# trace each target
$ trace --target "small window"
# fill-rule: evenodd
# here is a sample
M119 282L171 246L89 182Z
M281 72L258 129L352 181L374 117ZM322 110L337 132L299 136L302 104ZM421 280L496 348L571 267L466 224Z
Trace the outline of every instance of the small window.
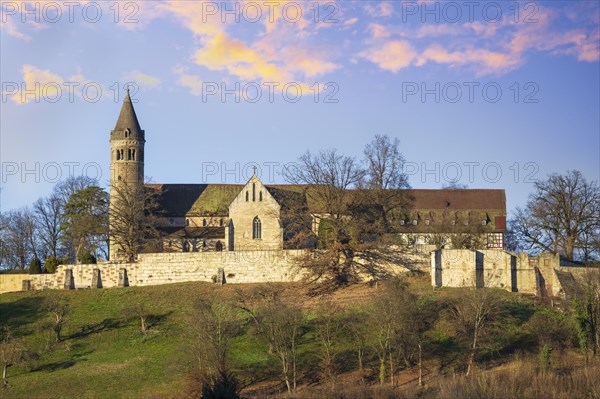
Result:
M249 194L247 190L246 192L245 199L247 203L249 200Z
M125 131L125 138L128 138L130 134L130 130L127 128Z
M413 225L417 225L418 221L415 219L413 219L412 223Z
M262 227L261 220L256 216L253 221L253 230L252 238L256 240L257 239L261 239L262 237Z
M256 200L256 190L255 183L253 183L252 186L252 201L255 202Z
M118 176L118 180L121 181L122 179L122 177L120 176Z
M207 222L206 219L203 219L202 223L203 227L207 226Z
M405 225L405 220L401 220L400 223L400 225Z
M463 222L465 226L468 226L469 225L469 221L467 220L466 220Z
M219 241L218 240L215 246L216 251L223 251L223 244Z
M190 220L188 219L186 219L186 226L189 226L190 224Z
M259 191L259 201L262 201L263 199L262 191Z
M425 220L425 225L429 226L430 224L430 220Z
M488 225L487 224L487 221L486 220L482 220L481 224L484 226Z
M224 224L224 221L222 217L219 221L219 224L222 228Z

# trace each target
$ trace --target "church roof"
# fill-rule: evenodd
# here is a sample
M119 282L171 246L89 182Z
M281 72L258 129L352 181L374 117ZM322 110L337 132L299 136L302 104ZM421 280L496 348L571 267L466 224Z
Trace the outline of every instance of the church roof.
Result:
M141 132L142 130L139 123L130 97L128 92L127 92L114 130L117 131L124 130L128 128L133 131Z
M233 200L241 191L244 185L214 184L147 184L146 186L152 188L157 189L162 191L158 199L165 216L182 216L203 215L228 216L228 207Z
M146 186L162 190L159 200L165 216L186 216L202 215L227 216L229 206L245 185L239 184L152 184ZM412 209L432 211L493 210L506 214L506 208L505 191L500 189L411 189L407 191L412 201ZM318 186L287 184L279 185L266 185L267 190L283 208L292 208L305 207L312 212L321 212L315 192Z

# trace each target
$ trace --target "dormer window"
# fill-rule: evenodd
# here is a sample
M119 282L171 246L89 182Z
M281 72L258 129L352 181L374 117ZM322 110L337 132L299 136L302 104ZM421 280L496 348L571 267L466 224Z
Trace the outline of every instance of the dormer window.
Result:
M129 138L130 134L130 131L128 127L125 131L125 138Z
M413 219L412 223L413 225L417 225L418 222L417 219Z
M487 224L487 221L486 220L482 220L481 224L484 226L488 225Z
M400 223L400 225L405 225L405 220L401 220Z

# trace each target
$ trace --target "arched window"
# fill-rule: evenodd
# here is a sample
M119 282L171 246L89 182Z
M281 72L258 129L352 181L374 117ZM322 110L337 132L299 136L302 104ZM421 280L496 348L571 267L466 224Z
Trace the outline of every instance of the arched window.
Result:
M260 220L257 215L253 220L253 229L252 238L256 240L257 239L261 239L262 237L262 229L261 220Z
M247 203L249 200L249 194L247 190L246 192L245 199Z
M128 138L130 133L130 130L127 128L125 131L125 138Z
M215 246L216 251L223 251L223 244L219 241L218 240Z
M256 200L256 190L255 183L253 183L252 186L252 201L255 202Z

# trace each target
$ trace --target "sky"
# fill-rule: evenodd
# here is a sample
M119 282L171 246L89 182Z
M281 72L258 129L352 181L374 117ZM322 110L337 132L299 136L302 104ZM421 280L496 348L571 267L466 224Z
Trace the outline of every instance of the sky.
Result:
M282 183L281 170L305 152L331 148L361 159L364 147L378 133L399 139L412 188L439 188L454 181L475 188L505 188L508 211L525 204L536 180L577 169L590 181L600 178L600 3L596 1L463 1L282 1L197 2L189 1L42 1L22 2L2 1L0 32L0 154L1 160L0 211L25 207L51 192L54 183L71 175L85 175L96 178L107 188L109 176L109 135L118 117L126 87L130 89L140 123L146 134L145 175L154 183L245 183L255 167L264 183Z

